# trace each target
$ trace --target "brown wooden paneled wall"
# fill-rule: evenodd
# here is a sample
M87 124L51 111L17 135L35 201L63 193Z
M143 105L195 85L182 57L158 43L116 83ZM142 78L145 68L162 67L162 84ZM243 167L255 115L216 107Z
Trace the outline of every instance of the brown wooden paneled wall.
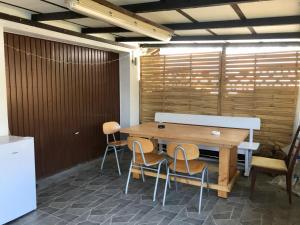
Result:
M101 127L103 122L112 120L119 121L120 106L119 97L119 69L118 54L84 47L13 34L5 32L5 51L10 133L16 136L35 136L35 152L37 177L43 177L65 169L82 162L98 157L105 150L105 138L102 132Z

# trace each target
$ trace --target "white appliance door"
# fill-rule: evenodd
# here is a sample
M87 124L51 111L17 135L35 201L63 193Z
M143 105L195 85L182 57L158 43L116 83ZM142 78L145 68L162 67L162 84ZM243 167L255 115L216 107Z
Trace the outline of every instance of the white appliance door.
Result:
M35 173L34 150L33 138L29 138L23 140L3 145L0 145L0 224L6 223L23 215L35 209L36 209L36 190Z

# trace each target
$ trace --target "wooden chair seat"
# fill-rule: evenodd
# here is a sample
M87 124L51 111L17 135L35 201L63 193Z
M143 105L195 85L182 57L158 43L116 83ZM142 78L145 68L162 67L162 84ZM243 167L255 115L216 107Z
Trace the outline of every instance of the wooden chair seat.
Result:
M194 160L189 160L188 162L190 173L191 174L201 173L205 167L205 163L202 162L196 159ZM184 160L177 160L176 165L176 172L184 173L188 173L186 166L186 164ZM169 166L169 167L172 171L174 167L174 161L172 161Z
M117 122L113 121L109 121L111 122L105 122L102 126L103 132L106 136L106 138L107 146L102 160L101 167L101 172L103 168L103 167L106 157L108 151L113 150L114 150L117 164L118 170L119 175L121 176L121 172L117 153L117 147L119 147L119 149L118 151L123 150L126 148L121 148L127 145L127 141L125 140L116 140L115 136L115 132L116 133L120 131L120 126ZM110 136L112 136L113 140L114 141L110 141L109 135Z
M156 171L156 177L153 195L153 203L156 199L156 197L158 182L160 177L160 173L162 164L165 164L167 168L167 161L162 155L158 155L154 150L154 146L153 142L149 139L140 137L128 137L128 147L133 153L133 157L131 161L128 175L126 184L125 193L126 194L128 193L128 189L130 178L132 172L132 168L138 168L141 172L143 182L145 182L144 174L144 170L147 170Z
M266 169L282 171L287 171L287 167L285 161L283 160L276 159L263 157L255 156L253 156L252 161L252 165L253 167L257 167Z
M296 161L300 151L300 135L299 137L300 130L300 126L298 126L290 147L290 149L286 159L285 160L281 160L262 157L254 156L252 160L251 177L251 186L250 199L252 198L255 187L256 178L256 174L259 172L271 172L274 174L278 174L276 175L282 174L286 176L286 187L288 194L289 198L289 202L291 205L292 201L292 185L293 173L295 166Z
M165 159L164 158L162 155L159 155L155 153L145 153L144 156L147 163L148 164L156 164ZM136 156L135 163L140 164L144 164L144 162L141 154L137 153L136 152Z
M113 145L117 147L124 146L126 146L128 142L126 141L128 140L116 140L118 141L113 141L108 143L109 145Z
M175 185L177 191L177 184L176 177L185 176L183 177L199 180L203 184L206 173L206 183L208 183L208 174L206 164L198 160L200 153L197 145L188 143L176 143L174 142L167 145L167 153L171 160L169 165L167 169L167 176L165 186L163 201L163 206L165 205L165 201L167 189L168 182L170 182L170 175L174 177ZM198 212L200 215L202 202L203 185L200 185L200 192L199 201ZM175 172L183 173L185 174L178 174ZM201 177L195 175L199 173ZM169 173L171 169L173 172Z

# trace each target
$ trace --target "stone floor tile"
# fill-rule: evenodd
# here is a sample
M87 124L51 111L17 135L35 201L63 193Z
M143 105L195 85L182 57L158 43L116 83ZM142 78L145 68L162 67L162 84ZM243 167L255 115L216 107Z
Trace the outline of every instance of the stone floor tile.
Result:
M119 216L117 215L112 217L112 223L123 222L121 223L126 223L130 221L130 220L134 215L134 214L132 215L125 215Z
M186 222L190 224L197 225L202 225L204 222L204 220L198 220L190 218L186 218L188 219L184 219L183 222Z
M216 224L217 225L240 225L239 220L236 219L232 220L228 219L230 220L226 219L214 219L214 221Z
M172 181L172 188L168 189L166 205L162 206L164 183L160 181L157 194L157 201L153 203L152 198L155 179L147 177L145 184L140 180L131 179L128 195L123 194L129 165L129 155L124 154L124 159L121 163L122 177L118 176L116 169L115 159L112 155L107 158L104 171L100 173L100 160L93 161L68 173L64 173L62 177L51 178L38 186L37 192L38 200L38 210L9 223L9 225L93 225L97 224L106 225L136 225L140 224L157 225L163 225L167 224L176 225L200 224L205 225L248 225L252 224L263 225L300 225L300 198L293 197L293 205L289 205L285 192L266 182L272 178L265 175L257 178L257 190L253 201L249 200L249 180L240 175L228 199L218 198L216 191L204 192L201 214L198 214L199 188L183 184L178 184L178 191L175 191L175 185ZM210 173L211 180L217 178L216 174Z
M66 221L72 221L78 217L79 216L77 216L70 214L65 213L63 214L55 216L59 218L60 218Z
M221 212L219 213L214 213L213 216L214 219L230 219L231 215L231 212Z

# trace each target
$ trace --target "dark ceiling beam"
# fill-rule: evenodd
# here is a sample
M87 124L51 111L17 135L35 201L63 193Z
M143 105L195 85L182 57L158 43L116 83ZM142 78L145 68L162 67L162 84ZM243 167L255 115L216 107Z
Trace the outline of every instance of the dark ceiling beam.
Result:
M199 22L187 13L180 9L177 9L176 11L189 20L194 23L198 23Z
M162 0L164 1L155 2L151 2L132 4L124 5L120 6L132 12L139 13L152 12L156 11L173 10L190 8L203 7L214 6L228 4L238 3L251 2L256 2L260 0Z
M170 29L177 30L183 30L202 29L225 28L238 27L259 26L280 25L299 24L300 16L287 16L285 17L277 17L261 18L241 20L216 21L209 22L187 23L166 24L162 24ZM82 33L105 33L124 32L128 32L128 30L122 28L114 27L107 27L103 28L86 28L82 29Z
M86 16L84 15L79 14L72 11L64 11L62 12L46 13L32 14L32 20L35 21L43 21L58 20L75 19L82 18L86 18Z
M173 36L171 40L172 41L203 41L224 40L236 40L267 39L284 39L299 38L300 40L300 32L296 32L292 33L271 33L251 34L231 35L203 36ZM158 41L154 39L147 37L118 37L115 41L122 42L139 42Z
M19 17L7 14L0 12L0 19L1 19L14 22L21 24L27 25L33 27L44 29L64 34L82 38L96 41L112 45L126 48L131 49L136 49L133 46L121 43L117 43L113 41L102 38L84 34L77 32L69 30L54 26L34 21ZM13 29L13 28L14 27L10 28Z
M123 5L121 7L135 13L150 12L168 10L175 10L180 9L200 7L204 7L218 5L247 2L254 2L260 0L200 0L202 1L196 0L166 0L162 1L158 1L154 2L142 3ZM45 13L36 14L33 18L35 21L58 20L72 19L81 18L85 18L86 16L77 13L71 12L65 11L67 12Z
M224 47L222 46L231 47L280 47L300 47L300 41L298 42L275 42L277 43L271 42L259 42L255 43L251 42L247 43L215 43L211 44L203 43L169 43L153 44L149 43L145 44L140 44L140 47L145 48L157 48L176 47L183 47L194 48L203 47L207 48Z
M239 4L233 3L235 4L231 4L231 6L232 8L242 21L243 21L247 19L243 12L238 5ZM256 34L256 32L253 27L249 26L248 25L248 29L252 34Z
M82 33L87 33L85 34L94 33L115 33L128 32L132 32L130 31L120 27L101 27L99 28L82 28Z

